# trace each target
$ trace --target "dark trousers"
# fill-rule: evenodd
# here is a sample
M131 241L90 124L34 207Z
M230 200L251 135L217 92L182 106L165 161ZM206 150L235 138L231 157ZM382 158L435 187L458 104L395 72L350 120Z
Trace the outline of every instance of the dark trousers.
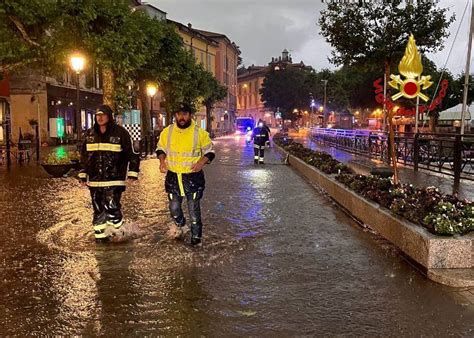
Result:
M120 201L123 188L111 187L105 188L96 188L90 189L94 213L93 218L93 225L96 239L102 239L106 237L104 233L107 226L111 225L118 229L122 226L123 220Z
M186 220L182 208L182 203L184 198L186 198L191 222L191 237L197 239L201 239L202 235L202 226L201 216L200 201L202 197L203 192L197 192L195 193L190 193L183 197L178 194L168 194L169 202L169 207L171 215L175 222L178 227L182 227L186 224Z
M265 145L262 145L254 144L254 161L260 163L264 163L264 157Z

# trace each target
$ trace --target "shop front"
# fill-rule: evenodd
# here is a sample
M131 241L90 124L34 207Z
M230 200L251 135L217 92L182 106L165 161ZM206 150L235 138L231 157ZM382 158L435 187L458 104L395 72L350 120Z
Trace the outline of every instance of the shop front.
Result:
M71 142L77 139L77 132L82 133L93 126L94 120L94 115L96 108L102 104L103 100L102 94L81 90L79 97L80 121L76 121L77 103L77 93L76 89L71 88L48 85L47 90L48 114L48 135L50 139L55 139L57 143L66 143Z

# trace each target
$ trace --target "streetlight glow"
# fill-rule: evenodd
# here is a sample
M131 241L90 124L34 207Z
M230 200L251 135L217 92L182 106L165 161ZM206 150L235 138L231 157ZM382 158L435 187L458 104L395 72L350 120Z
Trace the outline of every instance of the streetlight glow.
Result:
M150 97L152 97L156 95L157 91L157 86L155 84L149 83L146 88L147 94Z
M73 70L78 74L82 72L84 70L85 64L85 57L80 54L73 54L70 58L70 65Z

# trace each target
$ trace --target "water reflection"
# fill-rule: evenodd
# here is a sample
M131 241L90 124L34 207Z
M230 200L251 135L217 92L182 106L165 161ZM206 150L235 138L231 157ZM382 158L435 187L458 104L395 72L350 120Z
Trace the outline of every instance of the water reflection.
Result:
M216 142L218 151L217 162L206 168L207 188L203 202L204 246L197 249L168 238L166 233L171 223L166 196L163 191L163 175L158 173L158 160L143 161L141 178L136 185L128 186L123 198L125 221L132 225L138 235L124 243L99 246L94 243L91 222L92 213L88 192L73 178L49 179L40 167L25 167L9 172L0 171L0 269L2 276L0 319L0 335L159 335L318 335L472 335L473 312L470 307L461 306L450 290L430 282L400 258L390 245L363 232L343 213L288 167L279 164L278 154L269 149L266 167L253 167L253 149L226 137Z

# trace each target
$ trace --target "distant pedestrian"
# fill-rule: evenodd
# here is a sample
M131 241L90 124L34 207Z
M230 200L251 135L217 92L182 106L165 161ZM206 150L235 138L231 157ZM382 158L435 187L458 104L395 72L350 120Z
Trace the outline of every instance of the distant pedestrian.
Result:
M266 143L269 139L269 129L265 126L263 121L259 120L258 125L254 128L252 137L254 141L254 164L264 164L264 155Z
M191 222L191 245L195 246L201 244L203 223L202 225L200 203L205 187L205 179L203 169L205 165L211 163L215 157L213 145L208 132L195 125L192 114L192 109L187 105L182 105L180 109L175 112L175 123L167 127L162 131L157 147L157 155L160 161L160 171L166 174L165 189L168 195L170 212L176 227L175 238L183 238L186 233L186 221L182 208L182 202L186 198Z
M85 134L81 155L81 162L83 169L78 176L90 190L94 213L93 218L93 224L96 242L106 242L115 236L123 236L123 219L120 201L122 192L124 192L127 178L134 180L138 179L139 165L139 156L134 151L130 136L127 130L115 123L112 109L107 105L101 105L95 113L95 122L93 128L89 129Z

